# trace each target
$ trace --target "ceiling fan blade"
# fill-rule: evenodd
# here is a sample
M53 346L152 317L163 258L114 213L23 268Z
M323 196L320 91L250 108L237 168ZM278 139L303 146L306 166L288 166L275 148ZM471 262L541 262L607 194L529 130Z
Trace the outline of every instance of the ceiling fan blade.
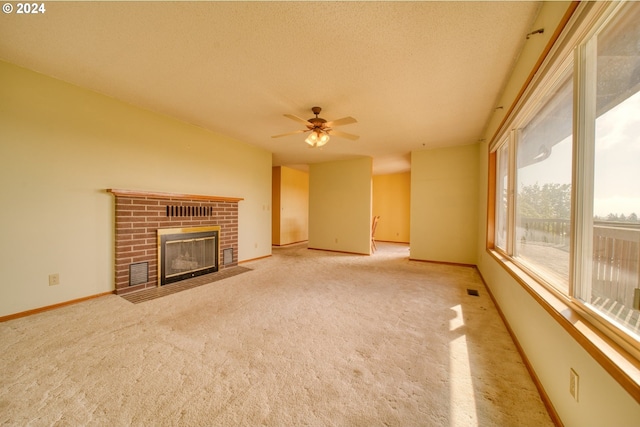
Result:
M308 130L302 130L294 131L282 134L272 136L272 138L277 138L291 135L301 133L307 132L310 130L306 129Z
M330 128L333 127L345 125L355 123L358 121L354 118L349 116L350 117L346 117L325 123L325 126Z
M352 140L356 140L360 138L358 137L360 136L351 134L344 132L334 130L330 130L326 132L332 136L334 136L346 138Z
M297 116L289 114L284 114L284 116L293 120L297 122L303 123L303 124L308 127L313 125L307 120L301 118Z

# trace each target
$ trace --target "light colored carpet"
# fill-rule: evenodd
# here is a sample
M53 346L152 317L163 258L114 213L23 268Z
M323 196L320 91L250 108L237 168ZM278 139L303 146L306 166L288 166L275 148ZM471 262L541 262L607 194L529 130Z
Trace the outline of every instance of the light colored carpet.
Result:
M369 257L309 250L303 245L274 249L273 257L244 264L253 271L139 304L112 295L0 324L0 425L209 426L546 426L553 425L523 364L475 269L409 261L407 245L379 243L379 252ZM480 297L467 296L466 288L479 289Z

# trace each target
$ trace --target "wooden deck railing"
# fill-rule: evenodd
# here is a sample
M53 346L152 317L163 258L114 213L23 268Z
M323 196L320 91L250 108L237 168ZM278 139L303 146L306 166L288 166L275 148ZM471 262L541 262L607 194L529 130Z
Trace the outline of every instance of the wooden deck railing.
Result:
M640 225L619 223L615 224L597 223L594 227L592 287L592 293L597 296L614 300L628 308L633 308L635 288L640 287Z
M570 230L571 224L569 220L557 219L527 218L520 219L520 227L524 230L523 238L528 242L538 242L563 247L568 251L570 240Z
M584 300L593 305L599 311L627 326L640 335L640 223L593 221L593 250L591 279L589 295L583 295ZM567 278L569 274L568 254L570 246L570 224L569 220L519 218L519 239L523 249L529 245L545 247L546 251L543 256L538 253L537 262L542 264L551 271ZM559 259L563 259L563 252L567 262L555 262Z
M593 296L615 301L629 308L633 308L635 289L640 287L640 224L619 222L595 221L593 229L593 253L592 290ZM558 219L521 218L520 225L522 231L521 238L528 243L549 245L559 250L569 251L570 241L570 221Z

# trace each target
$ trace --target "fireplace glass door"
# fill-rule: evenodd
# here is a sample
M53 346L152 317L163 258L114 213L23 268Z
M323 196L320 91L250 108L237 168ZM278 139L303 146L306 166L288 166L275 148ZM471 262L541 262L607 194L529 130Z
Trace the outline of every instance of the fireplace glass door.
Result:
M161 285L175 282L189 278L218 271L218 230L194 231L190 228L186 233L180 229L159 231Z

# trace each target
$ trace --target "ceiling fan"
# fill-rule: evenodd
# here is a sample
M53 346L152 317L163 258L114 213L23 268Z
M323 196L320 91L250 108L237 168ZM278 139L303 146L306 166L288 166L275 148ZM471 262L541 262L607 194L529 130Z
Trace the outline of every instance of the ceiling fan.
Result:
M334 136L346 138L352 140L357 140L359 136L335 130L332 128L339 126L355 123L357 123L356 119L352 117L346 117L332 121L328 121L318 116L321 111L321 107L312 107L312 111L315 117L305 120L295 115L285 114L284 116L305 125L306 129L286 133L272 136L272 138L277 138L300 133L312 132L305 141L312 148L317 147L321 147L328 142L330 136Z

